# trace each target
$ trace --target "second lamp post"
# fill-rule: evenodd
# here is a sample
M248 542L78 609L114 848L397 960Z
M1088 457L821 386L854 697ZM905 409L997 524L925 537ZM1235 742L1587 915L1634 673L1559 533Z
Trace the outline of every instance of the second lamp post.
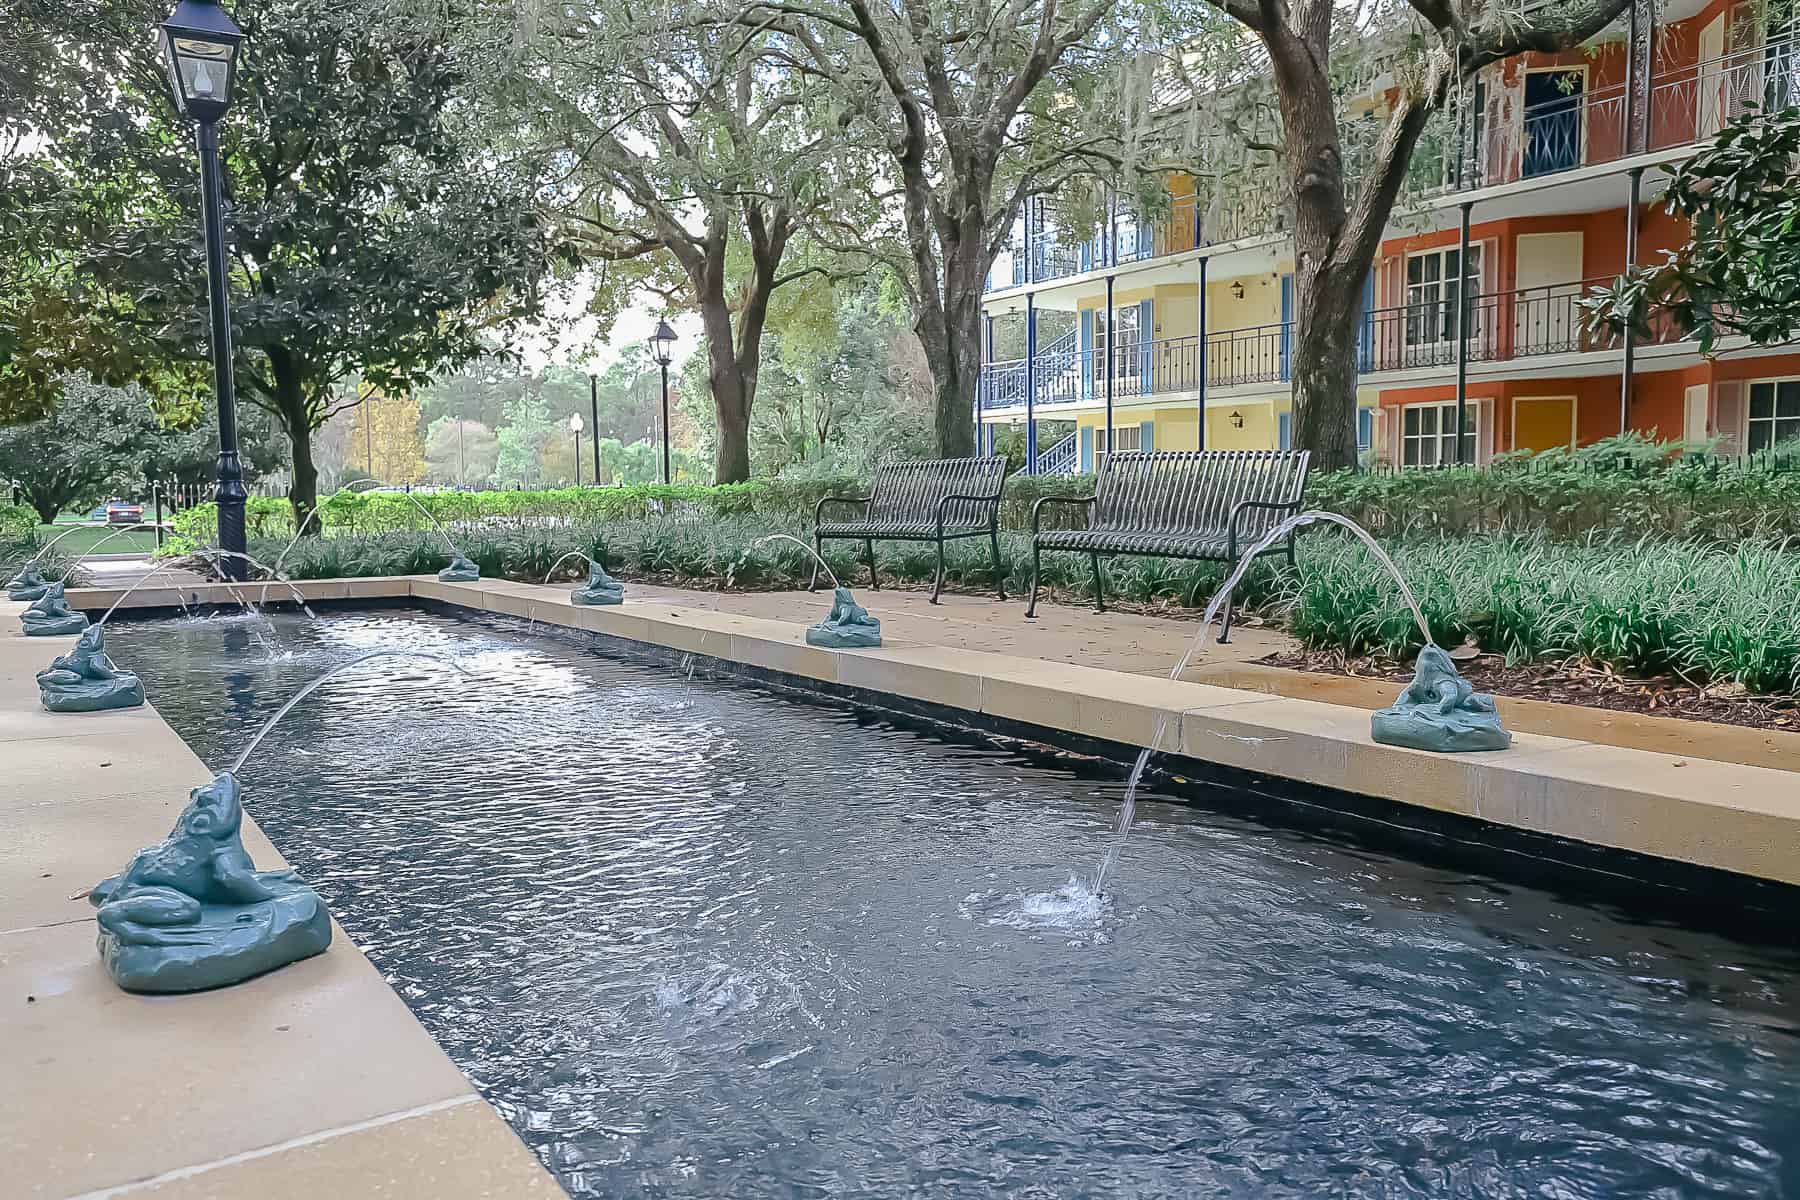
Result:
M668 369L672 360L672 348L676 335L665 320L659 320L655 331L649 340L652 357L661 369L661 380L663 460L662 480L665 485L671 483L671 464Z

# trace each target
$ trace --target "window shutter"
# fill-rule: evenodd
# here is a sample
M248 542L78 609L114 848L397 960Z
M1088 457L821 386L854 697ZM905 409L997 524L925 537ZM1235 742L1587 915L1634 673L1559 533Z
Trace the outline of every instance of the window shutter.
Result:
M1293 290L1293 275L1290 273L1281 275L1280 284L1281 323L1279 345L1279 379L1286 380L1290 378L1291 344L1294 299Z
M1370 272L1366 277L1363 292L1363 313L1358 336L1358 373L1367 373L1373 370L1373 320L1372 311L1375 306L1375 272L1372 266Z
M1082 426L1079 430L1079 469L1084 473L1092 472L1094 468L1094 427L1088 426Z
M1746 393L1745 382L1738 380L1717 383L1714 388L1715 405L1713 435L1719 439L1719 453L1732 456L1742 455L1744 448Z
M1485 465L1491 460L1494 435L1494 402L1490 399L1483 399L1473 406L1477 416L1477 427L1475 433L1475 461L1477 465Z
M1283 412L1278 414L1278 449L1287 450L1291 448L1291 432L1292 416L1291 412Z
M1357 442L1359 451L1366 451L1372 448L1374 444L1374 430L1375 410L1363 407L1358 409L1357 416Z
M1154 450L1154 421L1148 420L1142 422L1140 426L1140 451L1147 452Z

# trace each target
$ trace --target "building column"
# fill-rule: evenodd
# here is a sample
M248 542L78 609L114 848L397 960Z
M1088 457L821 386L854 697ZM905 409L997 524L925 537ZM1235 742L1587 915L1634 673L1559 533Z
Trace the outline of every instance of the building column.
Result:
M1106 452L1110 458L1113 451L1112 441L1114 425L1114 408L1115 332L1116 318L1114 296L1115 278L1109 274L1106 279L1105 357L1104 382L1106 437Z
M984 364L991 364L994 360L994 338L993 334L994 320L991 314L983 313L984 330L983 335L982 358ZM994 453L995 428L993 424L978 424L978 448L982 454L990 456ZM991 392L991 380L984 380L989 385L985 391Z
M1629 198L1627 212L1625 273L1629 275L1637 266L1642 167L1634 167L1628 172L1629 186ZM1628 324L1622 334L1622 364L1620 406L1620 433L1625 432L1629 427L1635 365L1635 340L1633 328Z
M1456 381L1456 426L1455 463L1463 465L1464 439L1466 428L1469 319L1471 311L1469 288L1468 255L1470 240L1471 202L1465 201L1460 204L1460 243L1457 287L1458 291L1456 337L1457 366Z
M1037 324L1034 294L1026 292L1026 376L1025 385L1027 405L1026 424L1026 446L1025 469L1028 475L1037 475L1037 432L1035 418L1036 363L1037 345Z
M1198 261L1196 380L1198 408L1197 449L1202 451L1206 449L1207 422L1206 401L1207 377L1207 258L1203 255Z

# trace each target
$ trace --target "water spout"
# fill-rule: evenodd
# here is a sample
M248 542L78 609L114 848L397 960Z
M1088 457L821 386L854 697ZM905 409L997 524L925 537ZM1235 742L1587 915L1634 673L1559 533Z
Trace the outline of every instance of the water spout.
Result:
M101 546L125 534L155 527L153 523L138 522L121 528L109 533L97 541L87 550L73 559L68 570L63 577L64 581L86 558L95 555Z
M582 551L576 550L564 554L552 564L544 579L545 584L549 583L556 570L563 562L572 557L580 557L592 565L596 561Z
M757 539L750 544L753 549L773 540L785 540L798 546L824 570L835 589L843 587L829 566L813 547L809 546L801 540L790 535L778 533L767 535Z
M250 740L229 769L229 774L235 776L241 773L245 763L261 742L288 713L321 685L337 675L372 660L383 658L399 657L427 659L450 667L466 677L472 677L472 673L451 659L427 652L400 650L377 650L362 655L332 668L305 685L272 716Z
M267 572L274 580L284 584L297 605L312 619L317 620L317 615L310 608L304 594L293 581L248 554L216 548L201 548L192 552L194 556L204 558L222 557L238 559L259 570ZM220 580L245 607L254 613L259 611L247 599L230 578L226 577ZM264 580L264 597L265 603L268 581Z
M402 491L398 493L406 497L430 522L442 538L454 557L458 559L466 559L466 557L451 539L442 523L409 491ZM376 480L359 480L349 486L344 490L359 491L358 485L364 485L359 490L368 490L373 487L391 486Z
M1170 679L1179 680L1223 608L1257 556L1289 532L1322 521L1339 525L1355 535L1371 550L1393 578L1416 621L1426 645L1434 645L1427 623L1415 596L1391 558L1361 526L1343 515L1319 510L1309 510L1281 521L1246 551L1204 610L1199 629L1169 675ZM1102 895L1106 881L1113 871L1134 819L1136 795L1150 756L1159 750L1170 715L1162 711L1157 718L1149 745L1139 753L1128 779L1126 793L1115 832L1095 876L1092 891Z

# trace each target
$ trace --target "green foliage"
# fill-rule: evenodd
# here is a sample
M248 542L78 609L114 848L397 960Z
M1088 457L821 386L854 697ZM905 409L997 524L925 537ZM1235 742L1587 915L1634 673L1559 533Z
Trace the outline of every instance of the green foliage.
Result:
M220 126L235 255L231 255L238 384L245 400L268 408L294 436L296 501L309 503L313 481L305 434L328 419L336 380L353 377L400 395L443 367L483 352L483 331L538 312L540 281L556 254L532 196L531 161L488 153L472 124L481 109L448 47L400 27L380 5L349 8L322 0L271 0L235 10L251 47L235 84L242 101ZM37 68L47 81L8 116L30 133L0 196L0 261L21 257L41 265L30 278L32 312L50 311L54 345L32 327L9 325L39 358L190 396L203 384L207 312L196 164L190 123L174 114L153 28L165 10L139 0L90 0L80 4L31 4L15 15L47 50ZM96 345L116 344L130 353L92 354Z
M1647 341L1668 330L1698 339L1702 353L1712 353L1720 337L1740 333L1756 345L1780 345L1800 334L1800 191L1794 187L1794 163L1800 159L1800 106L1771 111L1749 111L1721 129L1711 145L1676 168L1663 194L1667 210L1688 221L1691 236L1679 250L1667 252L1663 263L1627 273L1584 303L1590 328L1618 333L1629 327Z
M97 499L114 485L141 479L151 448L164 434L146 396L139 390L108 387L80 377L63 381L64 398L46 416L26 424L0 428L0 478L12 479L47 524L64 508Z
M0 538L9 542L22 540L32 535L40 523L39 515L27 506L0 503Z
M1400 539L1506 532L1535 533L1558 539L1655 536L1723 542L1800 534L1800 459L1782 454L1736 460L1691 453L1680 443L1658 443L1629 434L1571 452L1555 451L1528 457L1498 459L1487 468L1466 467L1388 473L1336 472L1314 475L1307 488L1307 506L1341 513L1387 538Z
M1403 544L1392 549L1398 566L1415 592L1437 643L1454 646L1469 636L1513 663L1579 657L1635 676L1680 671L1694 681L1738 680L1757 693L1800 691L1800 554L1764 542L1725 549L1690 541L1560 543L1541 538L1467 537ZM807 535L805 520L741 512L677 518L635 518L555 527L476 527L458 532L459 544L488 577L541 583L554 560L573 549L594 555L621 577L707 588L763 590L801 588L811 576L812 558L790 542L753 543L772 532ZM1311 646L1358 654L1377 651L1403 659L1421 643L1414 619L1384 569L1360 543L1327 530L1302 536L1296 569L1276 557L1257 562L1240 586L1239 603L1263 611ZM450 560L437 536L410 530L302 541L287 561L294 578L434 573ZM1204 604L1224 579L1224 565L1141 558L1104 559L1109 594L1152 605ZM936 567L933 547L886 543L877 550L883 578L925 587ZM946 576L952 588L984 591L993 585L987 546L970 541L948 547ZM1044 555L1043 587L1073 602L1091 598L1086 560L1078 554ZM1030 585L1029 538L1010 532L1001 538L1008 591L1017 594ZM827 545L826 560L837 577L856 587L868 578L858 545ZM284 543L253 542L252 554L267 561ZM576 578L582 565L571 559L558 575Z

